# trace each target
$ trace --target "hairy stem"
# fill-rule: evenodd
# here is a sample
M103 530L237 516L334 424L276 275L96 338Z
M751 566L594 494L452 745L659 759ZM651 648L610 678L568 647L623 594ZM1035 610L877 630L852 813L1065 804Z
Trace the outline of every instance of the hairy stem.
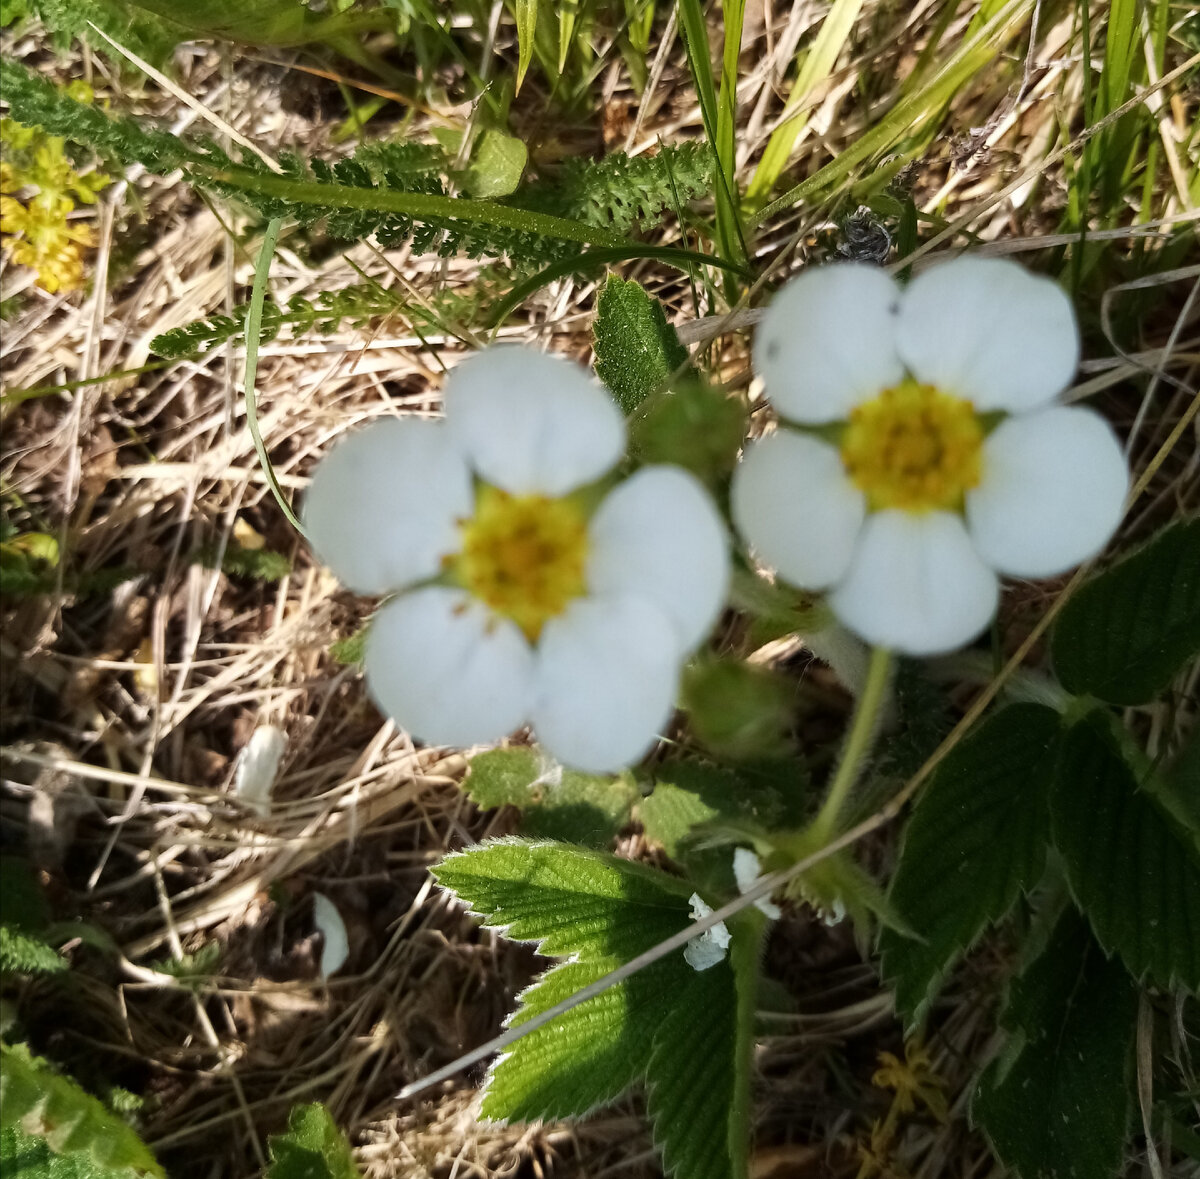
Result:
M892 663L891 652L883 648L872 648L865 684L858 700L842 757L836 771L827 797L809 831L818 846L827 840L834 832L851 790L859 777L864 759L869 752L876 734Z

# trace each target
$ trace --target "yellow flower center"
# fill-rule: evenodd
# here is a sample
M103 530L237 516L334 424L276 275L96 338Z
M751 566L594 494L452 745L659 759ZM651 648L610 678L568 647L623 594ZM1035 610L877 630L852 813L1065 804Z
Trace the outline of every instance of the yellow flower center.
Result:
M477 495L475 515L462 523L462 548L453 566L462 585L498 613L512 619L532 642L537 639L547 620L562 613L570 602L585 592L585 567L587 552L587 519L580 505L569 498L552 498L540 495L512 495L494 487L484 485Z
M852 481L865 493L872 509L896 508L911 511L961 508L965 491L980 484L983 427L971 403L907 379L853 410L841 441L841 456Z

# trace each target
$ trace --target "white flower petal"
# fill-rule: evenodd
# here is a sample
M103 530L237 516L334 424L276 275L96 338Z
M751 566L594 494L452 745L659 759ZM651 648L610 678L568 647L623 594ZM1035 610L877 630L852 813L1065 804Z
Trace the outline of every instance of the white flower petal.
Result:
M483 349L460 364L447 379L444 396L447 424L482 479L512 494L561 495L599 478L620 460L625 448L625 425L619 409L606 392L582 367L562 357L512 345Z
M755 367L764 380L768 398L781 415L801 423L821 423L845 419L853 407L900 381L905 373L894 343L896 309L901 290L882 269L859 263L838 263L806 270L783 287L774 297L755 334L753 353Z
M271 793L277 776L279 764L287 744L285 732L270 724L257 727L239 754L235 774L234 791L239 801L261 818L268 818L271 807Z
M1130 477L1122 450L1106 420L1088 409L1057 406L1007 419L984 441L982 484L966 496L967 525L980 556L1004 574L1023 577L1044 577L1059 574L1101 551L1119 524Z
M681 652L694 648L712 627L724 604L729 580L728 544L724 527L712 501L699 480L681 468L663 465L643 468L607 496L589 523L588 587L596 596L625 593L650 598L678 625Z
M738 847L733 852L733 873L739 893L745 895L758 881L761 874L761 865L758 856L750 849ZM781 910L765 896L753 903L768 919L775 920L781 917Z
M364 664L370 692L380 708L415 738L428 744L462 747L496 741L528 721L531 700L534 662L530 647L514 623L497 615L459 589L428 587L403 595L387 604L374 615L367 637Z
M627 595L577 599L562 616L549 620L540 637L533 723L537 738L553 756L569 766L592 773L610 772L635 763L651 748L672 714L678 679L680 653L676 628L670 618L646 598Z
M889 509L868 516L847 576L833 591L828 601L840 620L871 643L911 655L929 655L953 650L969 642L987 626L995 611L998 598L997 576L977 556L960 516L947 512L912 513Z
M748 446L732 478L731 509L735 526L764 562L774 568L784 580L803 588L822 589L840 580L849 565L865 512L865 497L846 475L839 452L818 439L782 429Z
M978 409L1017 412L1048 402L1067 386L1079 363L1079 336L1071 301L1054 281L1031 273L1008 259L960 258L925 270L906 287L901 300L896 340L902 358L916 379L973 402Z
M684 947L684 959L695 971L700 972L710 968L723 960L731 940L731 934L724 922L719 922L709 929L691 939ZM714 912L696 892L689 899L692 920L700 920Z
M458 549L457 519L469 515L473 505L472 476L443 423L386 417L352 433L337 443L318 465L304 503L303 524L314 550L346 586L362 594L383 594L438 573L442 556Z
M338 971L345 963L349 954L347 930L341 915L331 900L322 893L314 892L312 896L313 902L313 922L316 929L322 936L323 944L319 968L322 978L327 978Z

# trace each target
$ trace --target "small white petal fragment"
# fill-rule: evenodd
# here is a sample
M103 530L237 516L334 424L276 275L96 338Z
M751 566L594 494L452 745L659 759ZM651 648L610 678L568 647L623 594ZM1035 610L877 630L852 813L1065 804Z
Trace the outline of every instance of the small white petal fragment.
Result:
M315 551L346 586L362 594L383 594L439 573L442 556L455 552L458 544L457 520L469 514L474 503L471 475L443 423L387 417L346 436L318 464L303 507L303 525Z
M364 665L370 691L380 708L415 738L428 744L463 747L496 741L527 722L532 695L534 656L521 631L510 620L498 617L461 590L429 586L390 601L375 615L367 638Z
M280 761L287 745L287 739L283 731L272 725L263 725L255 730L239 755L235 774L234 791L239 801L260 818L268 818L271 807L271 795L277 775Z
M512 345L484 349L461 363L447 379L444 396L447 425L477 472L485 481L514 495L535 494L558 496L598 479L619 461L625 449L625 425L619 409L603 388L581 367L562 357Z
M568 766L592 773L611 772L633 764L648 752L671 717L678 683L679 641L674 622L648 599L626 595L577 599L564 614L548 621L539 643L535 702L532 719L537 738L553 756Z
M824 589L836 583L848 569L865 512L865 497L846 475L840 455L833 447L817 439L782 429L747 447L744 458L734 472L731 491L731 510L735 526L761 559L789 583L806 589Z
M1119 525L1130 478L1124 454L1109 424L1095 412L1081 408L1056 406L1005 420L984 442L982 485L966 495L967 524L976 547L986 561L1004 574L1022 577L1048 577L1064 571L1099 553Z
M349 952L348 939L345 924L333 902L322 893L313 892L313 921L315 929L322 935L323 945L319 969L323 979L327 979L339 970L346 962Z
M698 973L710 968L724 959L731 937L730 933L724 922L719 923L689 941L684 949L684 960ZM691 914L692 920L699 920L710 915L713 911L696 892L690 898Z
M912 513L891 509L871 515L864 526L855 555L845 579L833 591L828 601L840 621L872 644L915 656L943 653L961 647L977 636L993 617L998 599L997 575L979 558L958 515L947 512Z
M710 630L724 604L730 578L726 531L707 492L696 478L679 467L665 466L644 467L607 496L590 522L587 579L590 592L599 595L629 593L650 598L675 621L680 635L680 654L695 647Z
M925 270L906 287L901 301L896 338L900 353L916 380L970 401L980 410L1020 412L1048 402L1067 386L1079 363L1079 336L1071 301L1054 281L1031 273L1008 259L960 258Z
M752 850L740 847L734 849L733 860L733 871L739 893L744 894L759 881L761 873L761 865L758 857ZM781 909L765 897L753 903L768 919L775 920L781 918Z
M764 380L768 398L782 416L801 423L814 424L845 419L853 407L901 381L905 371L895 346L895 311L900 298L899 288L882 269L859 263L840 263L809 269L787 283L774 298L757 329L753 347L754 366Z

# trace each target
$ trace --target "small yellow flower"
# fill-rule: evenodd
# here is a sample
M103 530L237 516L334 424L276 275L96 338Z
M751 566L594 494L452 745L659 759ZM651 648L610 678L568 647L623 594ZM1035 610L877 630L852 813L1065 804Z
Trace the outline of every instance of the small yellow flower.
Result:
M16 263L37 270L39 285L51 293L77 289L83 285L85 276L83 251L96 243L90 226L69 221L77 202L93 204L110 179L100 171L79 175L66 155L63 139L45 134L40 128L25 127L9 119L0 120L0 136L7 158L0 165L0 239Z
M879 1053L880 1067L871 1078L872 1086L895 1091L894 1108L900 1113L913 1113L920 1102L939 1122L947 1121L949 1112L945 1092L945 1082L934 1070L928 1051L918 1040L908 1040L905 1045L905 1059L902 1063L894 1054L886 1052Z

